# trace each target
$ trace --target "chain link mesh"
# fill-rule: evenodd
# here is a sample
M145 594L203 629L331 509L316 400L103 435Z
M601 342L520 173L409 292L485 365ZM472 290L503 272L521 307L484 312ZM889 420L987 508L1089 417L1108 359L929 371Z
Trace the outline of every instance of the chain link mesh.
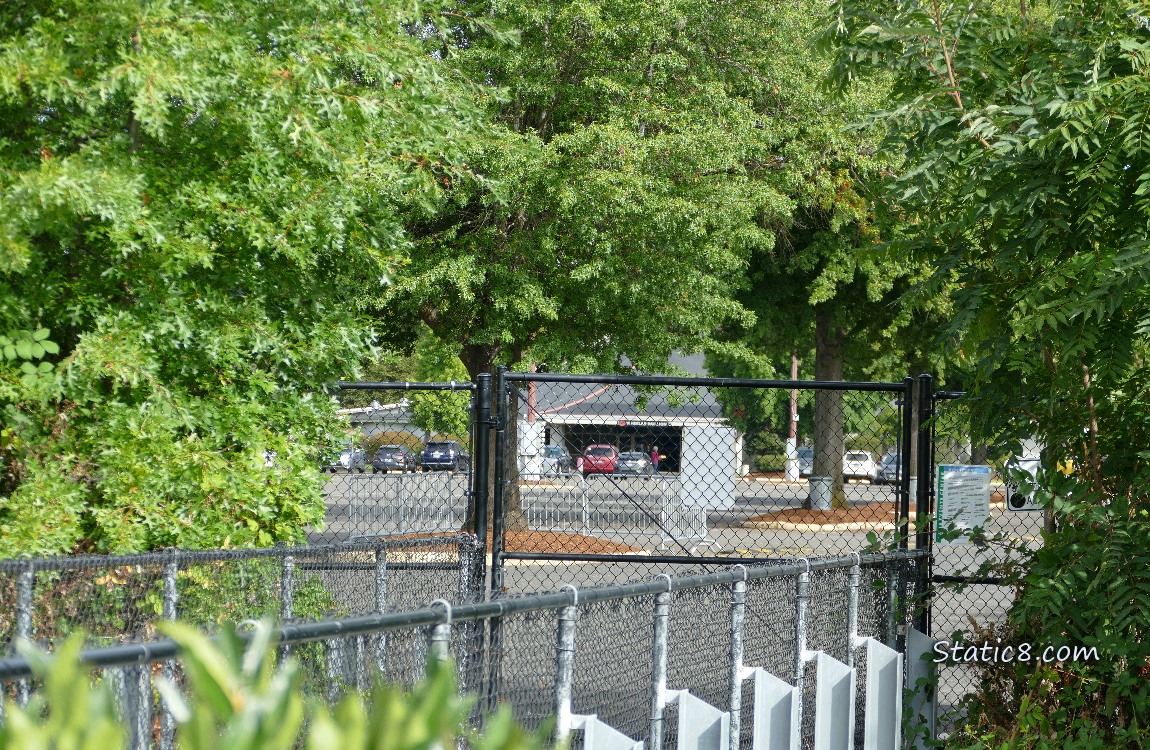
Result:
M990 465L994 473L989 521L984 530L985 543L974 544L965 539L960 543L936 543L933 548L933 577L975 578L973 582L934 581L931 605L931 636L940 640L971 642L984 640L979 631L1004 623L1014 599L1014 587L985 581L995 576L994 568L1018 555L1007 547L1012 544L1037 549L1042 543L1043 513L1034 511L1014 512L1007 507L1007 487L1003 480L1003 469L1009 454L1000 446L972 444L969 407L959 398L944 398L936 401L935 417L932 425L935 465L972 463ZM978 686L978 671L970 665L940 664L938 692L939 715L943 717L968 693Z
M573 710L577 713L597 713L600 719L636 740L647 740L650 722L653 636L652 617L654 609L653 596L645 596L629 599L589 604L579 608L578 632L576 642Z
M467 521L471 483L473 433L471 384L461 383L458 390L428 390L428 384L411 383L404 389L383 390L343 389L339 397L355 437L347 444L334 447L320 460L325 479L326 516L322 527L310 530L307 537L310 544L329 544L373 537L459 531Z
M170 615L210 631L222 623L269 618L288 621L311 621L369 613L414 609L438 598L462 604L482 596L477 568L479 543L473 536L457 535L363 542L333 546L201 552L185 551L125 556L85 556L0 562L0 590L5 593L0 610L4 655L12 652L20 616L27 618L27 636L46 647L77 631L84 631L92 647L156 639L156 625ZM30 578L32 585L21 592L20 577Z
M879 385L880 390L797 390L797 437L788 445L790 389L659 385L657 377L638 385L616 385L590 375L578 382L537 382L508 374L510 412L519 415L506 437L503 485L506 534L503 550L510 553L629 554L775 559L819 556L863 549L868 543L867 532L894 532L897 494L902 480L903 384ZM575 579L603 585L619 580L609 565L591 566L582 561L534 566L509 573L504 584L512 591L550 590Z
M592 714L636 740L649 740L653 692L655 596L644 594L621 599L577 603L571 706L575 714ZM560 612L553 604L485 620L456 620L451 626L451 651L457 663L462 689L480 697L471 718L478 727L486 713L502 704L510 705L517 719L533 730L554 713L557 676L557 629ZM431 627L396 627L382 632L283 646L301 665L305 693L331 703L351 691L366 691L378 679L410 687L425 673ZM667 688L684 690L722 710L730 709L732 583L720 583L673 592L667 625ZM751 579L746 584L743 664L764 669L792 683L796 643L796 575ZM807 608L807 648L845 659L847 629L848 563L842 567L811 572ZM858 591L859 634L880 637L908 621L904 596L887 591L888 581L902 588L916 577L911 564L888 561L864 568ZM157 663L140 668L107 669L102 677L114 686L126 716L152 734L153 746L158 742L161 710L148 681L166 668ZM742 737L749 744L752 729L753 681L744 682ZM676 709L670 706L665 716L665 742L672 746L676 739ZM806 714L809 738L814 703L812 691ZM900 608L893 619L885 617L891 600ZM813 668L807 667L808 689L813 690ZM177 684L183 679L177 666L174 672Z

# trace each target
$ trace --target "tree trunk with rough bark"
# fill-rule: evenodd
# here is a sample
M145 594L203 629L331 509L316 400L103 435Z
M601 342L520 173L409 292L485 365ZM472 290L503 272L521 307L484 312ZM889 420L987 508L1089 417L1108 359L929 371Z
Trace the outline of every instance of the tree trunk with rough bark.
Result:
M815 394L814 449L815 454L812 475L817 476L828 476L832 478L832 509L852 507L846 497L843 470L845 447L843 392L835 390L818 390ZM843 376L843 330L834 319L833 312L821 305L816 311L815 379L819 381L841 381Z

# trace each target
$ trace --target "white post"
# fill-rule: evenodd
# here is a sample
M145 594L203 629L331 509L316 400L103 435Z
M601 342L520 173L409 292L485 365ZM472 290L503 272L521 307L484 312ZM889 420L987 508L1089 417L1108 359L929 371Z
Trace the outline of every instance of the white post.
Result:
M786 442L785 452L786 456L785 463L785 479L789 482L797 482L800 478L800 473L797 449L797 438L793 437L789 437Z

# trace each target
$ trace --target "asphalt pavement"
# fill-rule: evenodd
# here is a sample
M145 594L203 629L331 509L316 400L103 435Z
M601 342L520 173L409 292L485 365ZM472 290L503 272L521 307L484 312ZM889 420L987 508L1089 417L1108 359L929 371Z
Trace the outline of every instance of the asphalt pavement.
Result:
M807 484L758 479L737 479L729 504L700 508L682 502L679 476L665 474L654 477L579 476L538 478L520 484L522 507L532 529L574 532L627 544L652 555L696 555L727 558L788 559L839 554L860 550L868 544L867 532L833 527L806 530L753 528L745 525L746 520L773 511L801 507L807 495ZM309 534L309 542L324 543L365 536L459 530L466 516L469 475L439 472L426 474L333 474L326 485L327 515L325 529ZM508 592L555 590L565 585L585 587L645 579L668 570L666 565L654 562L634 564L509 561L504 574ZM983 623L1004 621L1014 591L1001 586L980 584L939 588L933 606L932 632L939 639L970 628L968 615ZM935 546L935 575L968 575L977 571L982 560L1004 556L1000 547L962 544ZM993 510L987 531L1018 543L1033 543L1041 534L1041 514ZM962 668L948 668L940 684L940 705L950 705L972 685L973 675ZM894 487L851 481L846 488L848 499L855 505L894 500ZM676 574L707 570L708 566L676 566Z

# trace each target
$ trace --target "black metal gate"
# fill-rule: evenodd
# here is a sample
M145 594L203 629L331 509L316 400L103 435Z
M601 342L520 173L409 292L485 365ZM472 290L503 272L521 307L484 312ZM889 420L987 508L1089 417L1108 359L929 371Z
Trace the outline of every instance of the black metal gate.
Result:
M910 526L915 513L929 502L929 482L913 483L912 477L930 475L929 436L913 436L910 404L915 380L889 383L785 381L659 376L574 375L500 371L497 378L492 574L495 591L524 592L620 582L667 571L669 564L708 570L715 566L829 555L866 549L926 547L931 535Z

